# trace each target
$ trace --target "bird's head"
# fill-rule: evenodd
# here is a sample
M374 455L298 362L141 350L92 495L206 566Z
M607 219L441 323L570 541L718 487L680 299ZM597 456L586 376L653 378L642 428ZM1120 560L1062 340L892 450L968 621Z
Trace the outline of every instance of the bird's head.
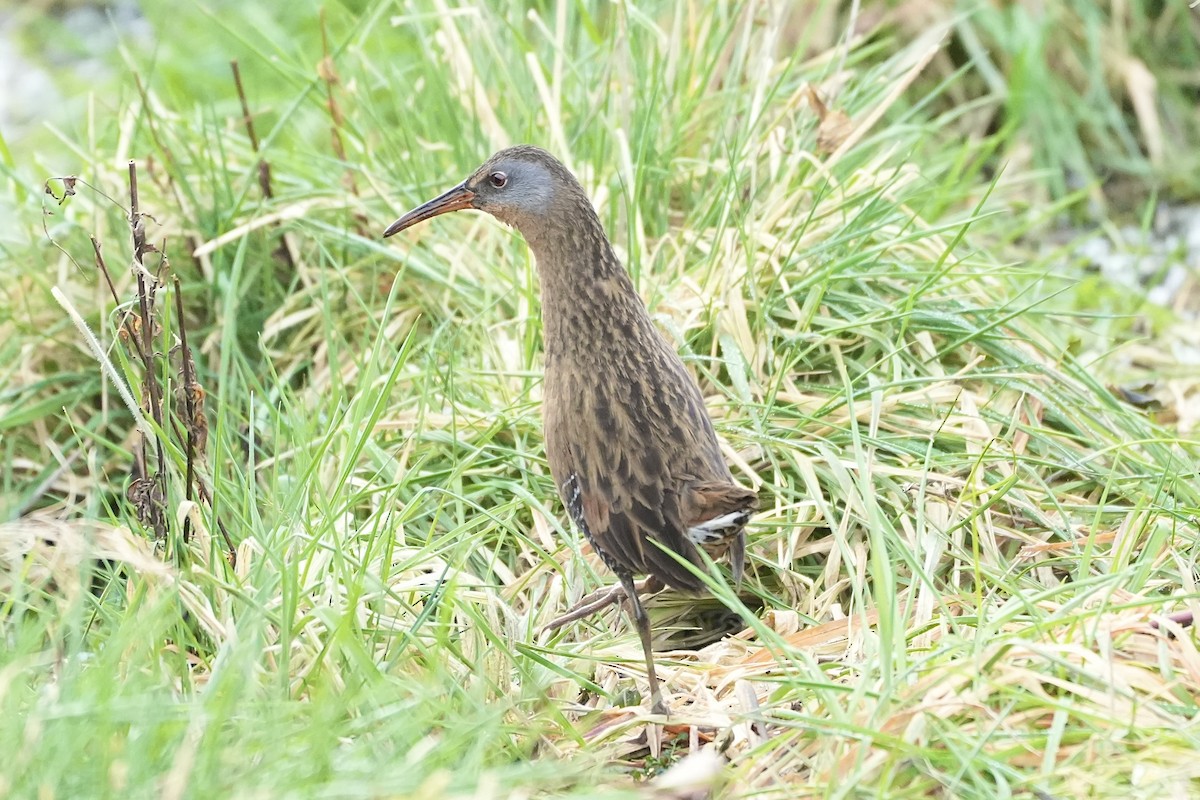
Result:
M573 176L558 160L542 149L527 144L498 151L463 182L402 216L384 231L385 238L423 221L448 212L469 209L482 210L529 235L549 220L571 195L583 196L582 190Z

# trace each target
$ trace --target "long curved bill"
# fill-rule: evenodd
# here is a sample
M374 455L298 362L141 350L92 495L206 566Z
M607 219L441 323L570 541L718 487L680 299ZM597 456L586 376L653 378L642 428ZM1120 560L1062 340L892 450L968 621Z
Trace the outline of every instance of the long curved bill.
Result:
M476 193L466 187L464 182L405 214L390 225L382 234L385 239L415 224L446 213L471 208Z

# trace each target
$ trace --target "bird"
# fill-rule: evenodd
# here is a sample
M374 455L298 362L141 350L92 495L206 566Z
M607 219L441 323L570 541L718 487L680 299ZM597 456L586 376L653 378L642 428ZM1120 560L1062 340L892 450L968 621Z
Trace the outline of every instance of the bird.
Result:
M728 559L736 586L743 578L746 548L745 528L757 506L757 493L736 482L723 456L699 386L672 345L658 329L607 236L591 200L572 172L544 148L521 144L496 152L459 184L401 216L383 231L384 239L441 214L470 209L485 212L521 233L535 258L540 285L544 352L543 415L545 451L550 471L569 517L620 583L597 602L579 604L585 614L615 600L624 600L643 646L652 714L667 716L652 654L650 621L637 590L671 588L695 595L707 586L685 563L704 570L700 548L715 560ZM577 610L555 622L577 618ZM648 576L639 587L633 576Z

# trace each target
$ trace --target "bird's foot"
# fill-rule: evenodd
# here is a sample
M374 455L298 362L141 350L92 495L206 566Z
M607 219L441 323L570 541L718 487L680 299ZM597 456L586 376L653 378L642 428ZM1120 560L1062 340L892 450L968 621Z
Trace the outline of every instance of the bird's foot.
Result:
M609 588L591 593L564 614L556 618L543 627L543 631L552 632L572 622L592 614L614 603L620 602L625 596L624 589L619 583Z
M598 590L586 596L568 611L545 625L543 631L552 632L570 623L595 613L613 604L621 602L627 596L623 584L618 583L608 588ZM663 587L662 583L652 576L634 584L638 593L660 591Z

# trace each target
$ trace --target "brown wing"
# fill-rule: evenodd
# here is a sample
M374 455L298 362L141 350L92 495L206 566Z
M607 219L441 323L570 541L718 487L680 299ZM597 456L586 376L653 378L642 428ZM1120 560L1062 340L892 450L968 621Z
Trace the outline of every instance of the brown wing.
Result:
M725 464L698 389L672 350L668 356L652 370L641 364L620 364L609 374L585 371L564 376L553 374L548 363L547 381L560 380L551 396L561 399L546 406L547 454L559 491L574 521L608 565L616 572L650 574L682 591L702 590L703 583L663 548L699 566L703 564L689 531L704 513L723 508L717 485L726 486L729 496L753 494L734 484ZM728 545L739 578L744 542L740 525ZM653 384L640 377L651 373L661 378Z

